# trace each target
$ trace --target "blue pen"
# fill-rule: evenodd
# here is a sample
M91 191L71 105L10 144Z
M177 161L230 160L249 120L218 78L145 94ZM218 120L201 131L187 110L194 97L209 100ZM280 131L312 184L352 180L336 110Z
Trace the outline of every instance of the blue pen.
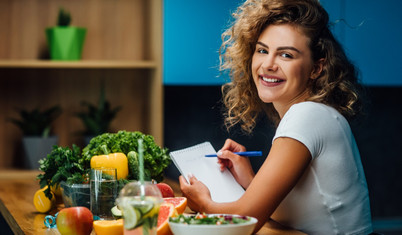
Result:
M244 152L235 152L233 153L241 156L250 157L262 156L262 151L248 151ZM206 155L204 156L206 157L217 157L217 154L208 154Z

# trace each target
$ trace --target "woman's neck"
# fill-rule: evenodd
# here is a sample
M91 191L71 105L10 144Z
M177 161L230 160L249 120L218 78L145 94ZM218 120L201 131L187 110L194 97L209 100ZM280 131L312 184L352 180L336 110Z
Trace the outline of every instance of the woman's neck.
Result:
M292 105L306 101L310 96L308 91L306 89L306 91L302 93L298 96L288 102L273 102L273 105L275 109L278 113L280 117L281 120L283 117Z

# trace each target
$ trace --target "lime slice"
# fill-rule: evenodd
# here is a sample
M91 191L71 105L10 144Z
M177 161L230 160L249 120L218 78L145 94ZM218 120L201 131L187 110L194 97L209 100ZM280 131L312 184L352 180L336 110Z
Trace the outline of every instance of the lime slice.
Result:
M116 206L114 206L111 210L112 213L115 218L120 218L122 217L122 213L120 209Z
M137 210L138 209L141 213L141 215L145 215L149 212L154 208L154 203L149 201L142 201L141 204L135 206Z
M121 209L123 209L124 227L126 229L134 229L137 224L137 223L141 216L140 212L131 206L126 206Z

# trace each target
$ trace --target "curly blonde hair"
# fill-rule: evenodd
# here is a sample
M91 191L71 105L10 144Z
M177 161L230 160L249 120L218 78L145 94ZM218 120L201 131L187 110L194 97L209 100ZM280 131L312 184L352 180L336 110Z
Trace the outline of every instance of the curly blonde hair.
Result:
M223 101L226 108L225 113L225 124L228 129L238 124L247 133L251 133L256 124L259 115L265 113L275 124L279 124L279 116L271 104L263 103L258 96L257 90L253 81L251 68L252 58L257 40L262 31L271 24L291 24L302 31L310 40L310 48L312 52L313 62L324 58L323 70L318 79L314 79L309 89L310 95L309 101L324 103L335 108L348 119L352 118L360 109L359 90L360 86L357 80L357 75L355 67L347 58L342 47L334 37L329 28L329 16L318 0L249 0L240 6L233 15L234 21L230 28L222 34L222 45L220 50L221 70L228 70L232 82L222 85Z

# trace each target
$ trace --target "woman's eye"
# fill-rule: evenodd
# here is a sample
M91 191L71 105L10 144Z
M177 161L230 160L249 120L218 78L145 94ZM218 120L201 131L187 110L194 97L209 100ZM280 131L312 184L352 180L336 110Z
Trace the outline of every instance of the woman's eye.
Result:
M268 54L268 51L266 49L260 48L256 50L258 53L263 54Z
M293 58L293 56L289 53L281 53L281 55L280 53L281 57L288 58Z

